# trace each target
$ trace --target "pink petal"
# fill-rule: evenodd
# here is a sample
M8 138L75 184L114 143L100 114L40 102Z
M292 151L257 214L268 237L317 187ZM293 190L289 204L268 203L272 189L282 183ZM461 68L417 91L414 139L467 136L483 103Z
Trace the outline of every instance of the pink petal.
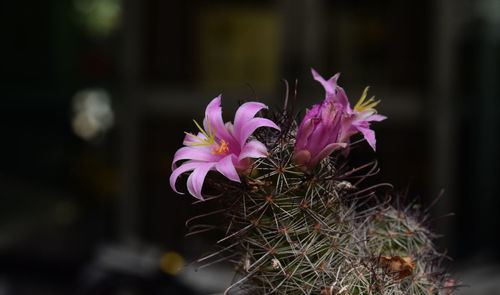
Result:
M175 154L172 164L172 170L176 169L177 167L175 163L181 160L193 160L209 162L215 162L220 160L221 156L213 154L210 150L205 148L199 147L183 147L178 150Z
M301 150L305 148L307 145L309 138L314 130L314 120L318 120L314 118L310 118L308 119L304 118L304 120L303 121L298 129L296 137L295 149Z
M327 81L313 69L311 68L312 75L315 80L322 84L327 94L334 95L335 93L335 89L337 80L341 73L337 73L337 74L333 76Z
M226 122L225 125L225 127L229 134L233 136L234 138L234 127L232 123L230 122Z
M280 129L275 123L268 119L257 117L259 118L254 118L246 122L243 127L240 134L236 138L241 147L242 146L243 146L245 142L248 138L257 128L264 127L269 127L274 128L278 130L280 130Z
M257 112L264 108L267 109L267 106L261 103L257 102L247 102L240 106L237 111L235 115L234 124L234 128L236 137L240 134L241 130L246 122L251 119L255 116Z
M319 161L328 156L333 152L340 149L344 148L348 145L345 143L331 143L321 150L309 163L310 167L314 167Z
M203 151L210 154L212 153L212 146L203 145L199 146L192 147L190 143L187 142L195 142L195 143L199 142L199 140L187 134L186 135L183 141L183 142L186 148L187 147L194 148L200 151ZM196 136L202 139L206 139L206 138L200 131Z
M171 188L177 193L179 194L183 194L183 193L176 190L175 184L178 177L183 173L188 171L193 170L200 165L200 163L195 161L189 161L184 163L173 171L169 179Z
M259 141L257 140L251 140L251 141L245 144L238 158L238 162L244 159L249 157L251 158L255 158L266 157L268 153L267 154L267 149L265 145Z
M214 165L214 163L200 163L198 162L195 169L193 171L188 178L187 183L187 187L190 194L197 198L201 200L203 200L203 196L201 194L202 188L207 172L212 169Z
M240 179L232 161L232 155L230 154L225 157L219 161L215 164L216 170L229 179L236 182L240 182Z
M221 100L221 95L219 95L210 102L207 106L205 113L205 118L203 122L204 128L207 133L209 129L207 123L207 116L210 124L210 128L213 132L213 128L215 127L215 133L217 137L226 141L230 142L232 138L225 127L222 117L222 110L220 106Z
M343 88L338 86L336 87L337 91L336 101L337 101L342 105L344 109L348 114L352 113L352 110L346 94Z
M369 128L361 127L358 126L358 130L362 133L365 138L374 151L376 150L375 145L376 145L375 132Z
M183 142L185 145L186 143L187 142L199 142L199 140L192 136L188 134L186 134L184 139ZM197 132L199 133L195 135L201 139L206 139L206 136L202 135L204 134L200 132Z
M384 120L388 118L387 117L382 115L374 114L376 115L373 115L367 118L367 121L374 121L379 122Z
M308 150L313 158L322 148L331 142L330 138L331 132L331 128L325 124L321 124L318 119L318 123L316 123L314 129L311 134L307 139L307 141L302 149Z
M321 83L325 90L326 94L326 100L332 100L338 102L342 105L346 112L351 113L352 111L347 96L345 92L342 88L337 85L337 81L341 73L338 73L333 76L326 82L323 77L318 74L314 69L311 69L312 73L314 79L320 83Z
M309 110L307 110L306 114L301 122L297 132L295 148L301 151L307 145L309 138L314 129L315 125L315 121L319 120L320 115L320 111L323 104L323 102L315 105Z
M235 136L234 125L230 122L226 122L225 125L225 127L227 131L231 138L225 139L231 152L236 154L240 152L241 151L241 147L237 141L234 139L236 138Z
M354 126L356 117L355 113L347 116L343 116L340 123L341 127L340 133L337 142L348 142L348 139L353 135L358 132L358 127Z
M367 121L365 122L372 121L376 121L378 122L387 119L387 117L382 115L376 114L371 110L366 110L362 112L354 112L353 114L355 117L355 121Z

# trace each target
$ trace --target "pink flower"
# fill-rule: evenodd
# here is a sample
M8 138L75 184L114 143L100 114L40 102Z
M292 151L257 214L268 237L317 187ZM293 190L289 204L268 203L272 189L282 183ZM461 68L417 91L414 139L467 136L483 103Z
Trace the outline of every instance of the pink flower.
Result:
M340 142L349 142L349 138L357 132L361 132L371 147L375 150L376 141L374 131L369 128L371 121L381 121L387 118L386 116L378 115L374 107L380 103L380 100L376 101L374 96L365 101L369 87L366 87L361 97L352 110L344 90L339 86L337 84L337 80L341 73L338 73L326 81L313 69L311 69L314 79L321 83L325 89L326 95L325 100L332 100L341 104L344 110L344 115L343 115L341 132L339 139Z
M374 101L374 96L365 102L368 86L364 91L362 96L352 110L344 90L336 84L340 74L338 73L327 80L322 77L313 69L311 69L314 79L321 83L325 90L325 99L319 104L313 106L307 113L300 125L297 134L296 143L294 149L294 159L296 163L309 169L313 167L322 159L326 157L336 150L346 148L352 135L361 132L371 147L375 150L375 133L370 128L370 121L382 121L387 117L376 114L374 107L381 101Z
M175 153L172 165L173 172L170 177L170 185L175 192L182 194L175 187L176 180L184 172L192 171L187 181L187 187L190 194L199 199L204 200L201 193L206 174L214 169L232 181L241 182L238 173L247 169L251 164L250 158L267 157L267 149L265 145L256 139L246 142L250 135L259 127L270 127L280 130L275 123L265 118L255 117L256 113L267 106L257 102L248 102L240 106L235 114L234 125L230 122L224 123L222 119L222 111L220 106L221 96L219 95L210 102L206 109L202 129L196 121L195 122L200 131L197 135L185 132L184 146ZM177 167L176 161L187 160Z
M314 167L319 161L332 153L334 151L346 147L346 143L339 142L341 127L343 108L342 104L336 102L330 99L326 99L319 104L313 106L306 114L298 129L294 149L294 160L296 164L301 165L308 169Z

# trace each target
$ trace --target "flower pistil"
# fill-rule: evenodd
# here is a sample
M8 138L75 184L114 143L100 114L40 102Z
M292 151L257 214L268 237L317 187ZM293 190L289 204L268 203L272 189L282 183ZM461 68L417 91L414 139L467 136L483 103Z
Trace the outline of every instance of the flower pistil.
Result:
M212 151L212 154L222 155L229 152L229 149L228 144L225 140L221 140L220 144L214 143L214 144L211 151Z

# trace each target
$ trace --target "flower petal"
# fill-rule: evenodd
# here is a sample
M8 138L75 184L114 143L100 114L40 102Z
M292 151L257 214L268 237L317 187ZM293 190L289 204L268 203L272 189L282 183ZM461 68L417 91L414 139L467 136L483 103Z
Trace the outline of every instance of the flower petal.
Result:
M229 179L236 182L240 182L240 179L233 163L232 159L232 155L230 154L225 157L216 163L215 166L216 170Z
M335 99L334 100L342 105L344 109L348 114L352 113L352 109L349 102L346 94L343 88L339 86L336 87L337 93L337 95Z
M230 122L226 122L225 125L225 127L229 134L231 134L234 138L234 127L232 123Z
M362 133L366 140L375 152L376 148L376 145L375 132L369 128L363 127L358 126L357 129Z
M307 110L306 114L301 123L297 131L295 148L299 150L304 149L307 144L310 136L313 131L317 121L320 117L320 110L323 103L314 105L310 110Z
M374 121L379 122L384 120L388 118L387 117L382 115L374 114L376 115L373 115L367 118L367 121Z
M183 143L186 144L186 142L199 142L199 140L191 135L192 134L186 134L184 138ZM206 139L206 137L203 133L199 132L198 132L196 136L201 139Z
M305 148L306 148L309 138L314 130L314 121L318 119L313 118L309 118L309 119L304 118L304 119L298 129L296 137L295 149L297 150L301 150Z
M238 162L244 159L245 158L256 158L265 157L268 155L266 146L261 142L257 140L251 140L251 141L245 144L238 158Z
M339 78L340 74L341 73L338 73L333 76L327 81L312 68L311 69L312 75L315 80L322 84L327 94L327 97L329 97L328 94L331 95L335 95L335 90L338 78Z
M172 164L172 170L175 170L177 167L175 163L181 160L192 160L210 162L215 162L219 160L222 156L211 153L210 150L202 147L182 147L175 153Z
M207 106L205 113L205 118L203 122L204 127L205 131L209 130L207 123L207 117L210 124L210 129L213 129L215 127L215 136L228 142L232 141L232 138L225 127L222 117L222 110L220 106L221 100L221 95L219 95L210 102Z
M317 154L311 159L310 164L309 162L310 167L314 167L319 161L328 156L333 152L340 149L344 148L348 145L345 143L331 143L324 148Z
M171 188L177 193L179 194L183 194L183 193L176 190L175 184L178 177L183 173L188 171L193 170L200 165L199 162L195 161L189 161L184 163L173 171L169 179Z
M257 112L264 108L267 109L267 106L261 103L257 102L247 102L240 106L237 111L235 115L234 124L234 128L235 134L237 137L246 122L251 119L255 116Z
M327 81L313 69L311 69L312 73L314 79L320 83L324 88L326 93L325 98L327 100L332 100L335 102L341 103L346 112L351 113L352 111L346 94L343 88L337 85L337 81L341 73L338 73L333 76Z
M202 188L207 172L212 169L214 165L214 163L202 163L198 162L195 169L193 171L188 178L187 183L187 187L190 194L197 198L201 200L203 200L203 196L201 194Z
M258 117L247 121L244 125L240 133L236 138L241 147L242 146L243 146L245 142L248 138L257 128L262 127L269 127L274 128L278 130L280 130L280 129L275 123L268 119Z

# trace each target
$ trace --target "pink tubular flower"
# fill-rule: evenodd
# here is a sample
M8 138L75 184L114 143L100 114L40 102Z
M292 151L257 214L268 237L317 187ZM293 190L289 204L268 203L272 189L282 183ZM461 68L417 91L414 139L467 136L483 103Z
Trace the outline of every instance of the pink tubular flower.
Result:
M221 94L210 102L206 109L202 129L196 121L195 122L200 131L197 135L185 132L184 146L175 153L172 165L173 172L170 177L170 185L175 192L181 194L175 187L176 180L183 172L192 171L187 181L187 187L190 194L199 199L204 200L201 193L206 174L214 169L232 181L241 182L237 171L243 171L249 168L251 162L249 158L267 157L267 147L259 141L254 139L247 142L248 137L259 127L270 127L280 130L275 123L265 118L255 117L256 113L267 106L257 102L248 102L240 106L235 114L234 125L230 122L224 123L222 119L222 111L220 106ZM177 167L176 161L187 160Z
M374 107L380 103L380 100L374 101L375 97L372 97L366 101L365 101L369 87L366 87L361 97L353 109L351 107L343 89L337 85L337 80L340 74L338 73L326 81L313 69L311 69L314 79L321 83L325 89L326 95L325 101L330 100L340 103L343 107L344 113L341 124L342 126L340 131L339 142L344 142L348 143L351 136L360 131L374 151L376 148L375 132L369 128L371 121L382 121L388 117L376 114Z
M326 99L319 104L313 106L306 114L298 129L294 149L294 160L296 164L301 165L307 168L312 168L322 159L329 155L334 151L346 147L345 143L339 142L339 136L341 129L341 125L343 108L341 104L328 99Z
M346 148L349 142L349 138L357 132L361 132L367 141L374 150L376 141L374 131L370 129L370 121L381 121L387 118L385 116L377 115L374 107L381 101L374 101L374 96L365 102L368 86L364 91L362 96L352 110L344 90L336 84L340 74L338 73L327 80L322 77L313 69L311 69L314 79L321 83L325 90L325 99L319 104L315 105L309 110L298 128L296 142L294 149L294 161L308 169L312 168L322 159L326 157L336 150Z

